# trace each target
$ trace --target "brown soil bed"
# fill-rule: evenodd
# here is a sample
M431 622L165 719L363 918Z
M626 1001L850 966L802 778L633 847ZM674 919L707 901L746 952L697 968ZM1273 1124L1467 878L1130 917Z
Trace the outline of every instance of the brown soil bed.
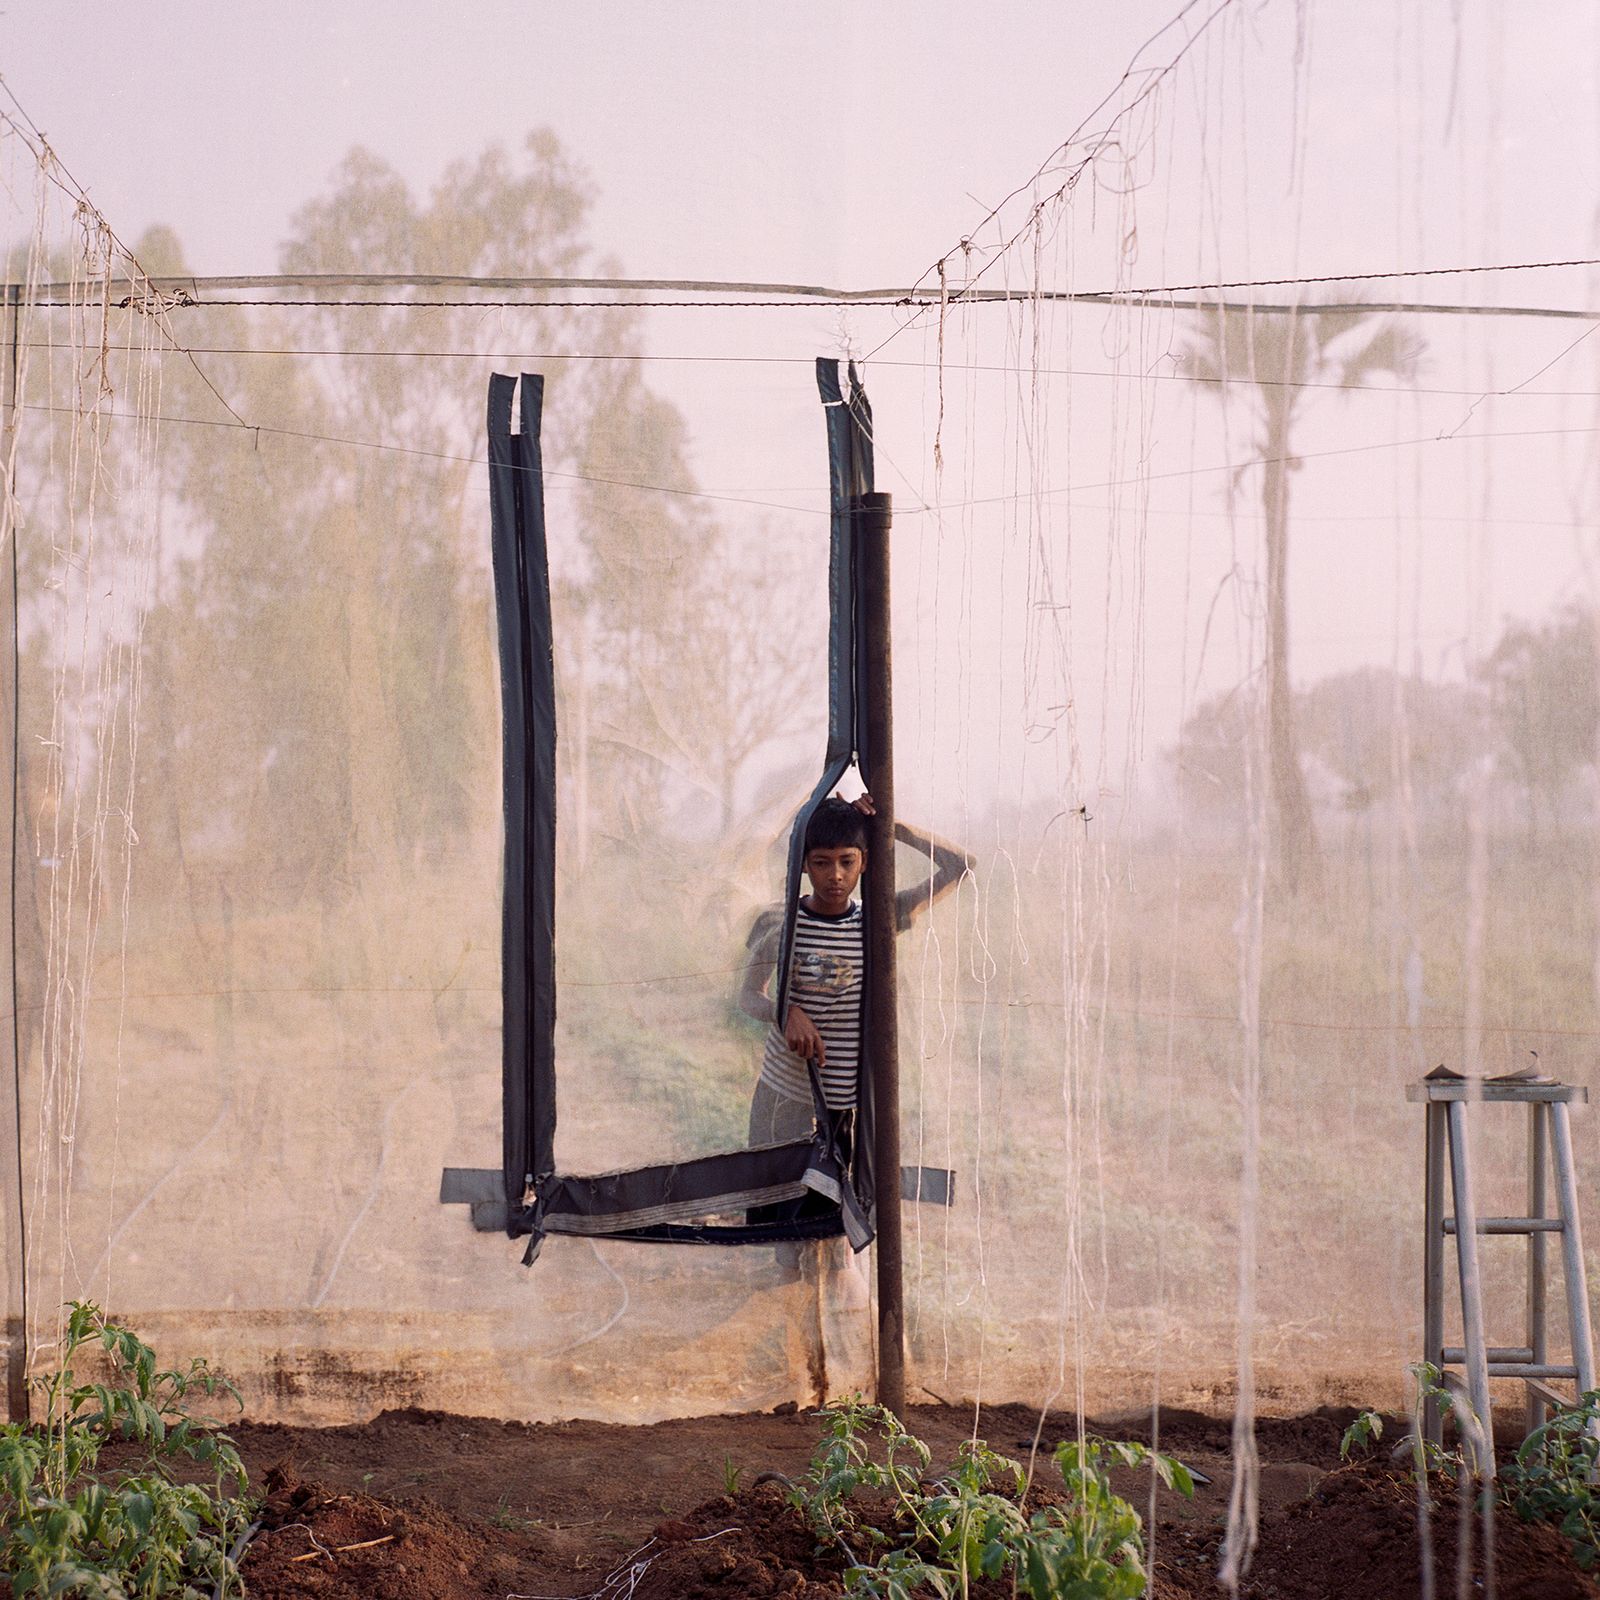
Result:
M252 1597L391 1597L395 1600L593 1595L612 1573L638 1568L613 1588L638 1600L757 1599L832 1600L841 1593L839 1558L821 1553L769 1474L802 1474L820 1435L815 1416L791 1410L629 1427L585 1422L527 1425L419 1411L388 1412L368 1424L324 1430L244 1423L232 1429L267 1503L243 1567ZM1253 1600L1386 1600L1423 1593L1415 1482L1384 1455L1341 1468L1337 1443L1351 1413L1331 1411L1259 1424L1261 1530L1259 1550L1240 1592ZM1190 1413L1163 1414L1159 1444L1208 1477L1191 1502L1161 1491L1155 1506L1152 1594L1178 1600L1220 1600L1226 1592L1215 1578L1231 1483L1229 1423ZM1600 1593L1578 1570L1555 1529L1525 1526L1503 1510L1494 1523L1500 1600L1554 1600ZM906 1419L943 1468L975 1427L972 1408L918 1406ZM1456 1594L1458 1506L1453 1488L1440 1483L1431 1526L1437 1594ZM1027 1459L1038 1414L1021 1406L984 1407L976 1427L995 1449ZM1094 1419L1090 1431L1149 1442L1149 1419ZM1149 1477L1129 1474L1117 1484L1149 1518ZM1053 1415L1042 1430L1045 1447L1077 1431L1074 1417ZM1481 1528L1474 1532L1472 1594L1484 1595ZM1041 1456L1038 1480L1046 1495L1055 1467Z
M1243 1596L1300 1600L1407 1600L1425 1593L1416 1478L1381 1455L1330 1472L1306 1498L1263 1514L1257 1552L1240 1592ZM1466 1588L1460 1585L1461 1502L1453 1485L1437 1477L1431 1481L1430 1539L1434 1594L1442 1596L1496 1594L1500 1600L1591 1600L1600 1590L1576 1568L1567 1541L1550 1525L1526 1525L1503 1507L1496 1508L1491 1531L1475 1513L1466 1544L1469 1561ZM1176 1528L1158 1548L1156 1593L1178 1600L1222 1600L1228 1593L1217 1577L1222 1537L1219 1529ZM1495 1540L1494 1585L1487 1583L1486 1536Z

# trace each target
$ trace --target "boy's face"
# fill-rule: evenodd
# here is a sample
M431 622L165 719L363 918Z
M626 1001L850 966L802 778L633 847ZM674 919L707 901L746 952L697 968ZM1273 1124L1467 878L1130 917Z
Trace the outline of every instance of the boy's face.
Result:
M865 851L856 846L815 847L805 854L804 868L812 887L813 909L827 915L838 915L846 909L863 873L866 858Z

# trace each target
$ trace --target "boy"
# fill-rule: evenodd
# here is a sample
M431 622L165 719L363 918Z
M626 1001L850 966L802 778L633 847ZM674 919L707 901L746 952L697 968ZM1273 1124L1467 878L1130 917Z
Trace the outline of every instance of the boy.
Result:
M868 859L866 817L876 814L869 794L849 803L834 796L820 803L807 826L803 864L812 891L798 903L786 1017L777 1018L772 994L783 927L782 907L760 915L746 940L750 955L737 1000L744 1013L768 1025L761 1070L750 1111L750 1143L760 1146L809 1136L815 1116L808 1062L815 1061L828 1108L841 1118L853 1111L857 1097L864 962L864 919L861 904L853 898ZM949 890L974 864L961 850L898 821L894 836L933 858L933 872L928 881L896 894L896 927L904 932L923 909Z

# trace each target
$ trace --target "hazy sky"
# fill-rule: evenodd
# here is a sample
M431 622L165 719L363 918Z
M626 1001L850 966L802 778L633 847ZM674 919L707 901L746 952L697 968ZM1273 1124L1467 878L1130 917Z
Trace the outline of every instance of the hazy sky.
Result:
M1141 44L1181 10L1180 0L1131 0L1126 5L1013 4L989 13L945 0L787 6L689 1L665 7L629 0L603 7L408 1L382 6L155 0L131 27L126 9L93 1L76 9L70 34L47 0L22 0L7 10L4 77L108 216L128 236L157 220L177 227L199 272L270 271L290 216L352 145L363 144L424 185L451 159L547 123L596 178L595 238L637 274L904 281L952 246L999 195L1021 181L1113 85ZM1220 162L1256 161L1266 177L1289 126L1248 152L1229 142L1227 123L1247 114L1270 126L1304 81L1304 253L1333 271L1395 266L1421 232L1451 265L1466 245L1499 244L1515 257L1592 253L1596 15L1587 0L1236 0L1239 24L1212 30L1213 82L1228 86L1209 116ZM1264 270L1283 246L1283 195L1262 191L1225 251ZM1399 191L1422 168L1427 188L1420 207L1398 210ZM1180 34L1170 32L1144 59L1164 64Z
M1111 92L1138 49L1182 10L1181 0L973 7L942 0L864 4L399 4L338 8L299 2L76 7L69 35L59 6L27 0L8 9L3 77L125 239L160 221L175 227L197 273L271 272L293 215L354 144L369 147L422 190L453 160L547 124L594 181L593 242L631 274L872 286L909 284L963 237ZM1586 0L1238 0L1127 129L1130 162L1077 189L1041 260L1045 283L1092 288L1597 257L1599 10ZM869 369L883 455L880 477L907 518L901 559L926 565L1029 540L1021 490L1046 485L1043 540L1093 592L1086 646L1143 606L1148 726L1164 740L1192 686L1234 682L1249 657L1183 658L1177 643L1229 570L1256 566L1255 486L1225 470L1253 447L1246 405L1222 412L1170 376L1185 327L1168 314L1059 313L1041 349L1049 411L1033 407L1005 313L977 310L951 324L946 359L1014 371L949 379L943 477L933 473L938 353L927 324L896 338ZM1591 323L1431 319L1420 393L1315 397L1302 424L1293 602L1296 679L1414 653L1430 672L1460 672L1469 635L1572 594L1599 519L1590 467L1600 340L1568 350ZM701 486L815 508L821 499L820 430L805 360L818 353L873 350L897 325L891 311L654 312L646 353L741 358L720 369L658 360L650 379L685 410ZM1382 282L1366 292L1403 299L1581 306L1597 303L1594 268ZM995 603L962 648L1020 647L1021 631ZM1107 577L1136 545L1148 574L1141 599ZM985 281L1025 283L1030 263L1017 254ZM1169 30L1142 59L1164 66L1183 35ZM959 502L1009 493L1018 497L979 512ZM918 504L958 507L912 525ZM1523 393L1474 405L1488 391L1526 384ZM1452 431L1517 437L1438 442ZM1195 0L1189 27L1215 8Z
M271 271L291 214L355 143L376 151L419 185L492 139L515 141L533 126L550 125L596 179L595 238L638 275L903 280L951 245L986 201L1023 178L1116 79L1139 43L1176 6L1012 6L1001 21L954 4L619 4L597 7L486 3L330 7L250 1L226 7L157 3L132 30L118 8L90 5L106 25L62 34L57 6L27 3L9 14L5 77L107 214L127 233L159 219L178 227L199 272Z

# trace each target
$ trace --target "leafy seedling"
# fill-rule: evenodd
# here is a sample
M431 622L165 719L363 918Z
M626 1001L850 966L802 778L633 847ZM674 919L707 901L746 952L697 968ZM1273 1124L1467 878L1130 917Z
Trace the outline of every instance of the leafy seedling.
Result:
M1552 1521L1571 1543L1575 1560L1585 1571L1594 1569L1600 1560L1600 1486L1595 1479L1600 1467L1600 1390L1586 1392L1575 1406L1559 1410L1526 1439L1502 1474L1501 1491L1523 1521Z
M1064 1442L1054 1454L1068 1494L1067 1504L1027 1514L1022 1504L1026 1481L1021 1465L977 1440L963 1442L952 1470L928 1484L907 1463L908 1458L926 1471L930 1452L887 1411L852 1397L824 1410L825 1433L806 1476L791 1490L791 1500L805 1515L822 1543L846 1555L845 1593L857 1600L965 1600L976 1581L1009 1579L1013 1593L1034 1600L1138 1600L1147 1587L1141 1517L1111 1486L1109 1474L1116 1467L1149 1467L1171 1490L1192 1496L1194 1478L1180 1462L1136 1444L1090 1439ZM863 1488L890 1497L894 1514L892 1535L860 1520L850 1501ZM869 1447L875 1434L884 1459L876 1461Z
M1383 1435L1383 1418L1376 1412L1364 1409L1342 1433L1339 1449L1340 1460L1348 1460L1355 1450L1367 1448Z
M201 1360L173 1370L160 1368L154 1351L131 1330L86 1301L71 1304L59 1368L37 1379L46 1414L40 1427L10 1424L0 1429L0 1560L15 1599L83 1594L107 1600L142 1600L155 1596L243 1595L236 1564L255 1507L244 1468L231 1438L213 1423L191 1412L191 1400L224 1394L239 1402L236 1389ZM109 1370L106 1378L81 1382L73 1363L98 1344ZM98 1457L112 1440L124 1446L124 1464L102 1472ZM210 1483L178 1482L198 1465L210 1471Z

